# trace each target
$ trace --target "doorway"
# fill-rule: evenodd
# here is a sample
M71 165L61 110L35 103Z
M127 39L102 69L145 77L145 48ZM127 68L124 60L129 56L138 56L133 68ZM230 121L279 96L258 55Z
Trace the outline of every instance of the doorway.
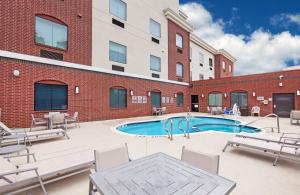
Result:
M194 112L199 112L199 99L198 95L191 95L191 111Z
M290 112L295 109L295 95L292 93L282 93L278 94L273 94L273 113L277 114L280 117L286 117L286 118L290 117Z

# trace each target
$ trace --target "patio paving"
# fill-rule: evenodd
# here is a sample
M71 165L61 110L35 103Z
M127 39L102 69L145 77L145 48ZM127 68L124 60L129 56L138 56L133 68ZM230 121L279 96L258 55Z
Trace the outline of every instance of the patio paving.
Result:
M138 137L125 135L112 131L113 126L126 122L156 119L170 116L185 115L186 113L173 114L162 116L153 116L105 121L90 122L81 124L81 128L69 130L70 140L61 139L48 142L35 143L30 149L36 154L37 159L42 159L44 154L54 153L62 149L80 147L102 150L107 150L121 145L126 142L128 145L130 158L136 159L159 152L165 153L180 159L181 153L181 149L183 145L194 150L209 153L220 154L220 168L219 173L220 175L236 182L237 186L231 194L236 195L266 195L270 194L275 195L296 195L300 194L300 163L290 161L280 160L276 167L271 166L274 159L258 152L235 150L228 149L225 153L221 152L228 139L235 135L230 133L210 132L191 134L191 139L187 139L182 136L175 136L172 142L165 137ZM70 194L88 194L88 173L83 173L45 186L49 194L61 195ZM288 119L280 119L282 132L296 132L300 133L300 126L291 126ZM254 125L263 127L268 126L274 126L276 122L275 118L269 118L258 122ZM21 194L42 194L41 190L38 188ZM254 117L243 117L238 120L246 122L254 120ZM204 116L204 114L198 113L193 113L192 116Z

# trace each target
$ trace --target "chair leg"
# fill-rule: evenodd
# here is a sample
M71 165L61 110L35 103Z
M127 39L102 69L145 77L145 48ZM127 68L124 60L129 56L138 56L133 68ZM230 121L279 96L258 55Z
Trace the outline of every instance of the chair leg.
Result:
M227 143L223 149L222 151L225 152L227 148L230 144L227 142Z
M34 124L33 120L31 123L30 132L31 132L34 125Z
M37 170L35 170L37 176L40 184L43 191L44 195L47 195L47 192L44 185L42 180Z

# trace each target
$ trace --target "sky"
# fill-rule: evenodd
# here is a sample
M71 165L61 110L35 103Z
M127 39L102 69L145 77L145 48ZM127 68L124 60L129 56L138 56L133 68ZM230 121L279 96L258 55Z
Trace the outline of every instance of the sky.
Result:
M234 56L237 60L235 68L235 75L241 75L277 71L289 66L300 65L300 0L205 0L180 0L181 8L188 16L188 19L195 29L194 33L217 49L225 49Z

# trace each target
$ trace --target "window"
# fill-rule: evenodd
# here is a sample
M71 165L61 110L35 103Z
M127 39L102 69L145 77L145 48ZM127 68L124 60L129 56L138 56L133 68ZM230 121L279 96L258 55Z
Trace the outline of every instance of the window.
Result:
M222 67L225 72L226 66L226 65L225 61L222 61Z
M159 23L152 19L150 19L150 34L155 37L158 38L162 37L161 36L161 27L160 23Z
M150 56L150 70L160 72L161 70L161 58L151 55Z
M120 0L110 0L109 9L110 10L110 14L111 14L121 19L126 21L127 19L127 7L126 3Z
M183 105L183 99L184 101L183 97L184 98L182 93L177 93L176 101L176 105L179 107L182 107Z
M222 107L222 93L210 93L209 96L209 106L215 106Z
M63 85L47 84L35 83L34 86L34 109L35 111L56 110L66 110L68 107L68 87L67 85Z
M194 80L192 78L192 71L190 71L190 81Z
M127 106L127 91L126 89L118 88L110 88L110 108L115 109L119 109L126 108Z
M121 63L126 64L127 58L126 60L127 50L126 46L124 46L120 44L110 41L109 44L109 60L112 61Z
M204 54L200 52L199 55L199 63L201 66L201 63L203 67L204 61Z
M192 47L190 47L190 62L192 59Z
M232 67L233 66L229 65L229 70L230 74L232 71Z
M234 106L232 105L237 104L237 106L242 107L240 108L244 108L248 106L248 94L245 92L234 92L232 93L231 94L231 105Z
M37 16L35 18L35 41L40 44L57 48L66 50L67 49L68 41L68 29L66 25L60 24Z
M183 37L181 35L177 34L176 35L176 45L177 47L182 49L183 47Z
M177 63L176 66L176 76L179 77L183 77L183 65L179 63Z
M204 80L204 75L203 74L199 74L199 80Z
M209 66L212 67L213 65L213 61L210 57L209 59Z

